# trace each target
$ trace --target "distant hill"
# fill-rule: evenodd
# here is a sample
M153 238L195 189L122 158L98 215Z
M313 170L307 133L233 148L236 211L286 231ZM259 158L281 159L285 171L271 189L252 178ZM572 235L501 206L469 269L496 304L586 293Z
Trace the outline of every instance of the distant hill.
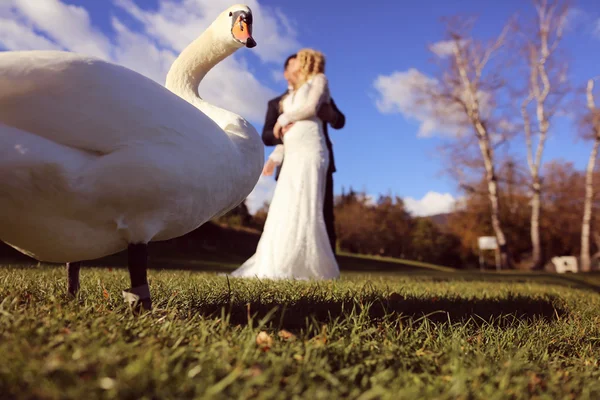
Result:
M420 218L425 218L430 220L436 224L441 228L445 228L448 224L449 219L452 214L453 213L440 213L442 214L431 215L433 216L422 217Z

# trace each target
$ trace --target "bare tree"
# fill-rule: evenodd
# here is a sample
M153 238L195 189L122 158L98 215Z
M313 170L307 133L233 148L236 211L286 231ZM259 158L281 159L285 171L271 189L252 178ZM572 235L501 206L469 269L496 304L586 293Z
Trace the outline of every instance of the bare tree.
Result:
M513 267L509 255L507 241L500 218L500 198L495 156L495 147L498 142L502 142L502 121L498 119L496 100L497 92L504 86L499 74L488 72L490 62L504 44L510 25L508 24L493 42L486 44L477 41L468 34L469 24L461 20L448 23L448 34L449 40L432 45L431 50L442 60L441 76L432 83L420 89L421 105L427 105L435 111L437 118L448 126L456 126L459 131L459 141L470 138L476 142L479 152L478 160L471 160L471 164L483 167L487 188L487 196L489 200L491 224L499 246L500 263L503 268ZM466 132L469 136L465 137Z
M591 271L590 248L590 229L592 214L593 197L594 197L593 179L597 156L600 145L600 110L596 107L594 95L594 79L589 79L587 86L587 107L589 111L584 120L585 125L589 127L594 141L586 170L585 185L585 197L583 217L581 233L581 271Z
M532 268L540 268L543 261L540 233L540 222L542 187L542 178L540 174L542 158L552 118L560 107L566 75L564 70L565 64L557 60L557 48L563 36L568 9L568 2L560 0L533 0L537 12L536 29L526 42L526 50L529 74L527 96L521 104L521 113L523 118L529 171L531 175L531 219L530 223L532 250ZM537 136L537 145L534 153L533 136ZM532 119L536 121L535 128Z

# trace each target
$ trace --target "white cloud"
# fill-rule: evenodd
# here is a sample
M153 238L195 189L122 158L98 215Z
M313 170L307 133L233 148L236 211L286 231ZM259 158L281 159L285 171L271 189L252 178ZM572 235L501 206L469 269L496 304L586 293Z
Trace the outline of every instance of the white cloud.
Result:
M416 120L419 124L417 137L431 137L437 134L454 137L463 135L470 128L466 114L458 104L432 101L430 94L440 93L441 87L439 81L426 75L416 69L412 68L406 71L396 71L389 75L379 75L374 82L374 86L377 92L376 106L381 113L388 114L399 113L408 119ZM481 113L484 118L488 116L491 110L491 96L485 92L478 92ZM438 50L441 54L448 50L446 45L440 45ZM466 96L466 91L456 95L460 97Z
M28 27L23 25L11 18L5 18L0 15L0 43L2 43L4 47L10 49L33 50L61 50L61 47L49 40L35 33Z
M161 49L154 45L148 37L139 34L132 31L117 18L112 18L112 26L116 33L115 45L113 50L112 61L132 69L154 80L159 83L163 84L167 73L176 56L173 52Z
M441 58L445 58L453 55L455 48L457 44L457 41L451 40L446 40L444 41L439 41L429 46L430 51L431 51L436 55ZM470 42L468 39L462 39L458 40L458 44L461 48Z
M232 5L231 0L160 0L157 11L147 11L140 8L131 0L114 0L117 5L143 24L145 33L163 45L171 48L176 51L180 51L208 27L218 14ZM297 34L290 20L279 10L273 10L263 6L257 0L248 0L244 2L251 8L256 22L253 31L253 35L259 45L253 50L264 62L279 62L284 60L288 55L297 50L300 45L296 38Z
M59 0L3 0L0 6L0 46L9 50L60 49L88 54L123 65L145 75L163 85L169 68L179 52L206 29L218 14L232 4L227 0L158 0L158 11L143 10L130 0L112 0L112 3L127 13L143 27L137 30L123 20L113 16L111 23L115 34L110 36L94 28L86 8L63 3ZM254 52L264 62L282 62L288 54L297 50L299 46L293 26L281 12L264 7L255 0L246 1L253 11L255 23L253 34L259 45L253 50L243 49L211 70L200 86L200 93L208 101L237 113L253 122L261 123L265 113L267 101L276 95L275 91L264 85L252 74L241 56Z
M379 96L376 102L376 106L380 112L385 114L400 113L406 118L419 121L418 137L432 137L435 133L453 136L459 134L464 130L464 114L459 111L449 112L432 103L422 94L426 91L434 92L438 83L435 79L429 77L416 69L412 68L403 72L397 71L389 75L379 75L374 84ZM441 112L446 111L444 116Z
M600 18L596 20L594 26L594 34L596 38L600 39Z
M261 176L256 185L254 189L251 193L246 200L246 205L248 209L251 214L255 214L265 203L270 203L273 197L275 189L276 183L275 179L271 176L269 177L265 176Z
M91 26L89 15L83 7L63 4L60 0L39 0L34 2L29 0L7 0L24 17L37 29L44 32L53 40L71 51L83 53L102 58L107 58L110 48L109 40L100 32Z
M446 41L440 41L433 44L429 46L430 50L440 58L444 58L449 56L453 54L454 48L456 46L456 42L452 40L448 40Z
M428 216L451 212L459 205L461 198L457 199L449 193L439 193L430 191L420 199L409 197L403 199L406 209L414 216ZM254 189L246 200L246 204L251 214L256 213L265 203L270 203L273 197L276 185L276 181L271 177L261 176ZM377 205L377 200L378 196L369 194L359 194L358 198L363 201L368 205L373 206Z
M457 201L451 194L447 193L444 194L430 191L425 196L420 199L416 199L411 197L407 197L403 199L407 210L414 216L428 216L451 212L454 208L455 204Z

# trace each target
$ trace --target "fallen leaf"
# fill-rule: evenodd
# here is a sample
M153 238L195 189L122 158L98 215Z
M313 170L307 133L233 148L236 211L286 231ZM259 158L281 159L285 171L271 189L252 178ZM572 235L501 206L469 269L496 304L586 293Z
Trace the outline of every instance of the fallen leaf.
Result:
M537 388L544 389L545 389L545 385L546 386L544 381L540 376L535 373L530 373L530 378L528 388L530 392L531 393L535 392Z
M273 343L273 339L272 338L267 332L263 331L259 332L256 338L256 344L264 351L269 351Z
M310 341L317 344L324 345L327 343L327 338L323 336L319 335L318 335L314 337L310 340Z
M322 330L320 334L312 338L311 341L312 342L318 343L323 345L327 343L327 327L328 326L324 325L322 326Z
M281 340L292 341L296 339L296 336L290 332L286 330L280 330L278 334L279 338L283 339Z
M104 287L103 290L103 296L105 299L109 299L110 296L108 292Z

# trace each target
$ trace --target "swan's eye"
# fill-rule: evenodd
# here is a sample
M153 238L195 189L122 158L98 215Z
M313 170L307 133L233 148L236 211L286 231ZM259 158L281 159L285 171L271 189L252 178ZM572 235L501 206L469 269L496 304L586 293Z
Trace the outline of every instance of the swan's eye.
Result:
M230 18L233 14L231 11L229 14Z

